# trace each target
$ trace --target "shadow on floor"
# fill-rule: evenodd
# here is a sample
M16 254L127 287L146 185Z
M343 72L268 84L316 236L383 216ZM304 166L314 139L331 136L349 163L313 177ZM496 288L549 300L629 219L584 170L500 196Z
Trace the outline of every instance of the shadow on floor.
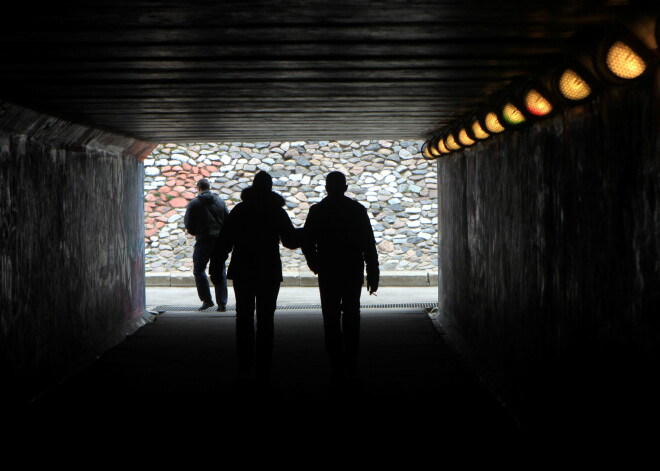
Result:
M291 424L345 424L354 422L373 431L382 431L382 427L397 427L397 433L409 433L422 425L440 425L449 430L514 435L519 432L517 423L464 366L457 354L446 342L423 309L363 309L361 331L360 384L342 388L331 383L324 345L321 310L276 311L275 320L275 343L272 382L268 390L237 382L234 335L235 316L226 313L165 312L99 358L95 363L33 403L29 408L36 413L65 413L70 417L89 414L126 415L160 412L175 417L200 414L225 428L267 418Z

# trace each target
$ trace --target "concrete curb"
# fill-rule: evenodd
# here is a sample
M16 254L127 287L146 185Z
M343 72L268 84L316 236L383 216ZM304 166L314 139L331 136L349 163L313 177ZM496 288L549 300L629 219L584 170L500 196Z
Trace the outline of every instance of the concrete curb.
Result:
M438 276L437 272L423 271L393 271L389 272L381 272L380 281L380 286L389 287L425 287L438 285ZM145 274L146 284L147 287L194 287L195 285L193 274L169 273L156 273L150 272ZM309 287L313 287L318 286L317 278L312 272L284 272L282 286ZM231 280L228 280L228 285L231 285Z

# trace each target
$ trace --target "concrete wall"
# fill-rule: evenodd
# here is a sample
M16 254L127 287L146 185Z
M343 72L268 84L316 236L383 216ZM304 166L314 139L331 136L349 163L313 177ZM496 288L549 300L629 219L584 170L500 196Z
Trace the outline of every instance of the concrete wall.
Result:
M461 351L474 364L485 381L527 426L552 423L558 424L572 413L571 424L580 420L610 421L615 413L628 418L646 412L658 390L651 385L657 374L660 330L660 176L658 76L652 76L640 83L610 89L588 105L565 110L561 115L521 130L510 131L439 161L439 321Z
M153 149L153 145L77 125L2 102L0 106L0 334L0 361L3 379L7 384L1 393L20 399L30 398L110 346L118 342L145 322L144 265L143 165L141 159Z

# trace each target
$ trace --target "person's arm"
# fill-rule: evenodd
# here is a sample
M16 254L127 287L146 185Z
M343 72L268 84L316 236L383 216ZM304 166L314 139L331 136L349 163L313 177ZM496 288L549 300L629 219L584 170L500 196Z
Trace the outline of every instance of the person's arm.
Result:
M308 266L313 273L318 274L318 255L316 249L316 241L315 230L316 212L312 206L309 212L304 225L302 234L301 247Z
M194 222L194 212L195 200L193 199L188 203L184 217L184 225L189 234L196 235L195 231Z
M283 246L289 249L296 249L301 246L300 239L300 230L295 228L289 216L284 209L280 209L279 220L278 220L280 240L281 240Z
M370 294L376 292L378 288L380 272L379 268L378 255L376 247L375 239L368 214L366 208L362 213L361 219L363 247L363 254L366 265L367 279L367 288Z
M218 264L218 266L223 265L226 261L235 244L236 238L236 220L238 213L234 211L238 208L234 208L233 212L229 212L225 220L211 257L212 264Z

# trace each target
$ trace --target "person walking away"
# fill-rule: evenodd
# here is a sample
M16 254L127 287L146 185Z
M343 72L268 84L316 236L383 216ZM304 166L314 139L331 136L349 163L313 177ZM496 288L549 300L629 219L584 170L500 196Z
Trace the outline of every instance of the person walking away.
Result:
M378 290L380 271L374 235L366 208L355 200L344 195L347 189L346 178L342 172L332 171L326 177L326 197L318 203L311 206L305 223L302 249L309 267L318 277L325 337L325 347L329 358L334 380L341 383L347 379L358 380L358 365L359 331L360 327L360 300L366 264L367 290L372 295Z
M268 173L261 171L255 175L252 185L241 192L241 201L232 210L227 218L224 228L211 260L211 271L224 263L232 252L226 276L232 280L236 303L236 335L239 379L249 379L254 367L259 384L266 387L269 383L274 337L274 316L280 285L283 280L279 244L292 250L300 247L298 230L293 225L289 216L283 208L285 204L284 198L272 190L272 178ZM256 334L255 329L255 309L256 313Z
M213 250L223 229L224 224L229 212L225 203L218 195L210 191L210 182L202 177L196 184L198 195L188 203L184 219L184 225L189 234L194 235L196 239L193 254L193 271L197 292L202 304L199 310L206 310L214 305L206 272L207 267ZM226 274L223 265L222 269L216 269L215 273L211 275L211 280L214 285L218 311L225 311L228 297Z

